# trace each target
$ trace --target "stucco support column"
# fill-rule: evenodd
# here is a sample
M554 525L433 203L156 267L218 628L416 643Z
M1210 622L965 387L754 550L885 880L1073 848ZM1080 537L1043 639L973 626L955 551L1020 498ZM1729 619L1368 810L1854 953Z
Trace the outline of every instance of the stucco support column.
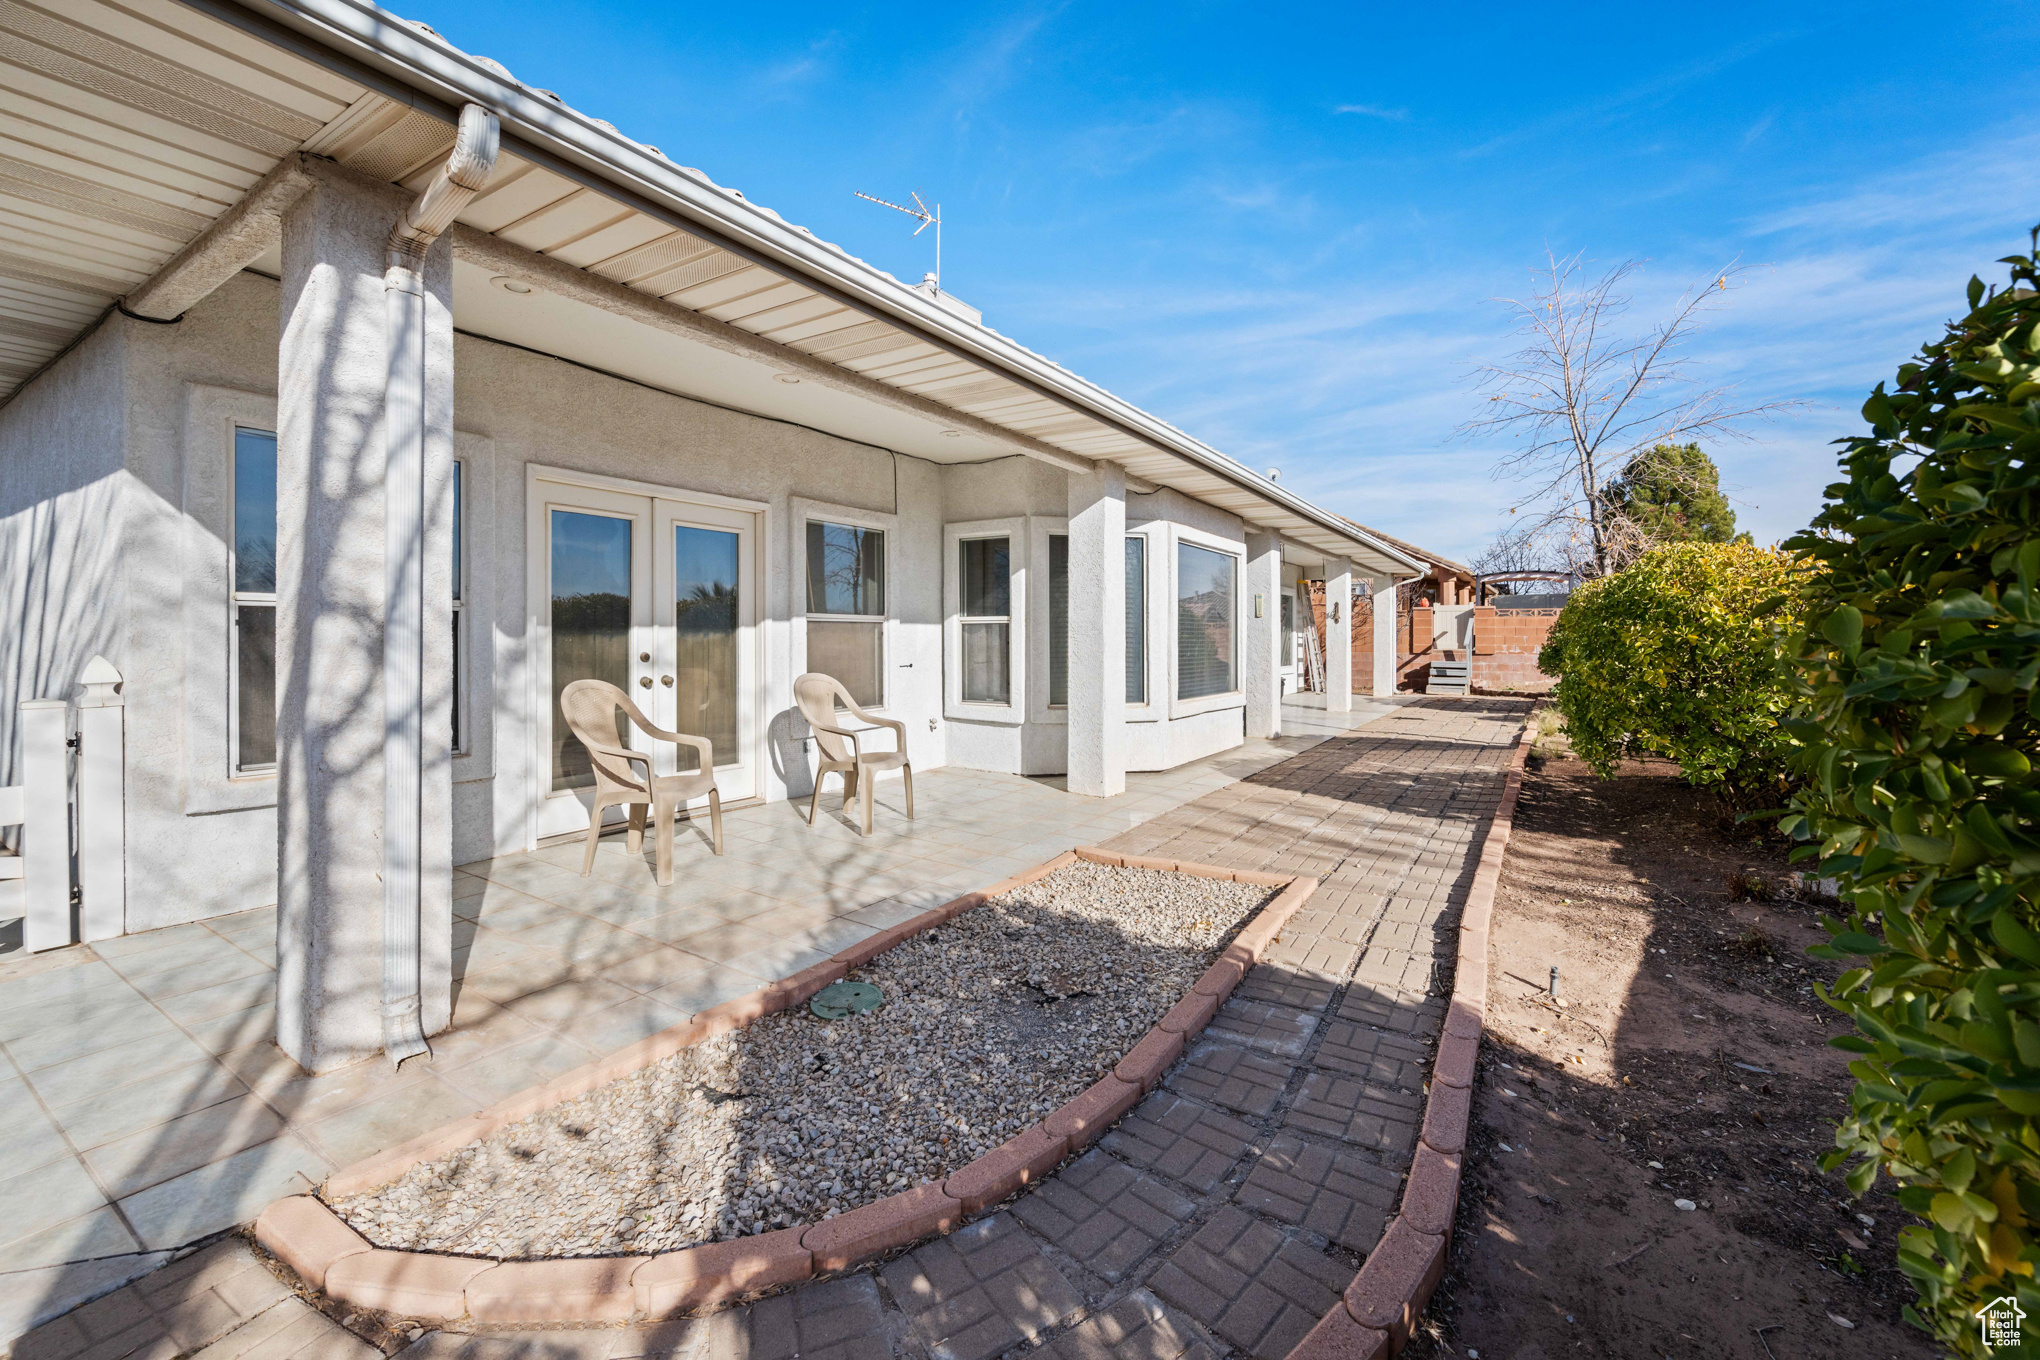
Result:
M1067 788L1072 793L1106 798L1124 793L1127 758L1125 728L1125 471L1115 464L1101 461L1093 473L1070 475L1068 483Z
M1280 631L1281 627L1282 549L1278 534L1249 531L1245 539L1246 554L1241 606L1241 643L1242 687L1245 703L1245 734L1248 741L1281 735Z
M1353 681L1351 615L1353 574L1350 562L1340 559L1327 561L1324 566L1326 611L1324 645L1326 705L1329 712L1349 712L1352 708Z
M1372 693L1377 697L1393 696L1397 686L1399 621L1396 616L1398 594L1394 577L1380 576L1371 579L1373 644L1372 659Z
M384 638L387 626L385 401L389 370L384 254L393 228L412 196L315 162L307 166L318 182L286 212L283 227L277 495L278 1043L300 1065L317 1072L371 1056L383 1047L385 752ZM421 1022L428 1035L449 1024L451 990L450 672L450 511L453 353L450 246L442 239L423 260L423 459L427 532L423 568L421 868Z

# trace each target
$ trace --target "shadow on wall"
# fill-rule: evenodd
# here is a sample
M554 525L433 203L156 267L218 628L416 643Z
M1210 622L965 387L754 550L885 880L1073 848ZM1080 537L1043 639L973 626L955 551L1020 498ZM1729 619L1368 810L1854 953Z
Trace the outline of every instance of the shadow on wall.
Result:
M5 626L0 628L0 671L6 675L4 702L0 702L0 785L19 784L22 772L19 703L47 697L75 701L77 677L93 655L104 655L125 667L121 628L122 590L126 583L120 532L125 471L116 471L84 484L57 491L0 519L0 589L5 589ZM19 830L6 827L0 837L15 838Z

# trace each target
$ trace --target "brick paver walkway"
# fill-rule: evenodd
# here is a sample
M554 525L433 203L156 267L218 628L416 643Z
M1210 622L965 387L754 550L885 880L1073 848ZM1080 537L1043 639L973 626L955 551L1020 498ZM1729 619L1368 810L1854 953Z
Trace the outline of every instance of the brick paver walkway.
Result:
M1347 1287L1396 1205L1421 1118L1423 1082L1449 990L1454 928L1527 702L1480 698L1413 700L1391 715L1190 802L1107 843L1107 849L1319 877L1320 890L1160 1086L1100 1143L1002 1210L881 1265L709 1317L653 1327L479 1335L427 1333L405 1360L983 1360L1035 1349L1053 1360L1281 1360ZM282 1360L296 1353L279 1341L207 1360ZM16 1360L94 1351L91 1346L17 1347Z

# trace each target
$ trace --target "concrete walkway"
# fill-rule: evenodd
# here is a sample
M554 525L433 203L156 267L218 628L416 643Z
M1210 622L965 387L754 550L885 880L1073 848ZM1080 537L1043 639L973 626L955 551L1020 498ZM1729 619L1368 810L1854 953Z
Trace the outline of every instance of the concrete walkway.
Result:
M1452 933L1527 702L1492 699L1416 699L1379 722L1212 791L1113 839L1107 848L1321 877L1318 893L1158 1089L1095 1147L1008 1207L886 1263L712 1316L651 1327L472 1335L430 1331L404 1353L408 1360L792 1360L985 1360L1038 1347L1057 1360L1217 1360L1218 1356L1280 1360L1338 1298L1393 1212L1415 1138L1425 1074L1449 985ZM183 1342L127 1347L106 1329L126 1318L135 1338L174 1334L164 1317L189 1315L193 1288L168 1286L183 1262L22 1338L14 1360L169 1360L194 1348ZM215 1302L207 1344L206 1360L360 1360L359 1340L308 1310L236 1321ZM257 1305L269 1296L242 1284Z
M595 878L581 879L578 843L464 866L456 873L456 1029L434 1039L434 1058L393 1073L376 1061L309 1078L273 1045L274 910L264 910L36 955L0 954L0 958L0 1342L162 1265L182 1246L252 1218L273 1199L309 1188L334 1168L400 1142L800 969L860 937L1082 843L1099 843L1394 710L1362 698L1351 713L1331 714L1310 694L1285 705L1285 734L1164 772L1130 776L1128 793L1106 801L1069 795L1054 781L942 768L919 776L918 820L903 819L897 783L881 784L874 836L862 839L839 813L806 827L801 808L782 802L730 812L723 858L683 830L674 886L658 888L646 863L605 839Z

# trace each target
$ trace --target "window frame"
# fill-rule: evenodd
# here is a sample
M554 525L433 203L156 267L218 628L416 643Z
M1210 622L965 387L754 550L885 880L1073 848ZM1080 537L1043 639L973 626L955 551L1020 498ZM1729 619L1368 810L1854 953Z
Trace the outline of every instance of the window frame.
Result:
M1242 623L1245 552L1244 538L1230 538L1171 522L1167 536L1166 588L1162 599L1168 612L1167 643L1167 677L1168 715L1172 720L1217 711L1245 707L1242 667ZM1233 559L1233 597L1232 670L1235 687L1229 691L1188 699L1180 698L1180 640L1178 636L1176 603L1179 597L1179 548L1185 545L1202 548ZM1149 574L1155 577L1151 558ZM1155 634L1150 631L1150 646Z
M1025 708L1029 723L1067 724L1068 704L1052 704L1053 622L1051 539L1070 536L1068 518L1056 516L1029 516L1026 547L1027 559L1041 568L1029 575L1029 618L1038 621L1038 626L1030 626L1024 640L1024 665L1029 681L1030 701ZM1019 655L1013 660L1016 672L1024 667Z
M952 558L958 581L959 599L957 618L959 633L959 704L975 708L1003 708L1015 706L1014 698L1021 685L1015 673L1026 663L1015 658L1013 596L1017 590L1025 587L1027 578L1014 570L1016 540L1011 534L965 534L956 540ZM1008 607L1004 614L970 613L964 612L962 598L965 573L963 558L965 549L972 544L994 544L1005 542L1007 553L1008 579L1005 589ZM1003 652L1007 674L1007 695L1004 701L973 699L963 692L963 640L971 628L995 627L1003 629Z
M1154 579L1153 560L1153 536L1144 528L1129 529L1124 536L1128 543L1140 542L1142 563L1141 592L1137 598L1129 594L1125 606L1128 620L1138 620L1141 640L1141 665L1138 669L1142 698L1123 700L1130 721L1153 719L1156 715L1154 674L1155 662L1151 606ZM1134 668L1129 665L1127 675L1134 675ZM1122 546L1122 574L1124 569L1124 546Z
M468 590L466 576L471 553L466 537L466 511L469 495L466 458L457 454L451 459L450 552L451 609L453 630L452 643L451 691L449 708L450 754L455 758L468 754L471 745L472 711L469 704L468 674L471 662L467 622Z
M244 765L240 759L241 656L240 646L242 614L248 608L269 608L273 640L276 628L278 592L243 591L238 587L237 498L239 437L243 431L278 439L278 432L238 418L229 421L226 455L225 494L227 614L226 754L229 780L272 779L277 777L278 764L274 754L268 762ZM278 536L272 524L272 542Z
M807 626L811 617L824 622L878 623L880 652L878 666L881 690L879 701L866 710L887 713L898 700L900 687L892 671L914 663L899 661L899 515L793 496L789 500L788 546L792 605L790 617L792 677L808 672ZM807 524L822 521L883 533L884 611L883 615L811 614L807 608Z
M1036 692L1046 695L1046 644L1035 647L1029 625L1036 603L1031 594L1037 589L1043 592L1039 606L1046 612L1045 577L1037 588L1031 566L1034 531L1027 516L955 523L944 526L943 551L944 633L944 710L949 720L1018 725L1029 717L1028 697ZM1008 630L1009 695L1006 703L965 702L962 697L962 628L966 618L961 613L961 544L965 541L1002 537L1008 539L1008 614L1003 616ZM997 616L969 616L968 622L996 621ZM1032 683L1040 667L1040 685ZM1045 549L1046 528L1041 530ZM1054 711L1058 721L1063 710ZM1045 707L1041 716L1049 721Z

